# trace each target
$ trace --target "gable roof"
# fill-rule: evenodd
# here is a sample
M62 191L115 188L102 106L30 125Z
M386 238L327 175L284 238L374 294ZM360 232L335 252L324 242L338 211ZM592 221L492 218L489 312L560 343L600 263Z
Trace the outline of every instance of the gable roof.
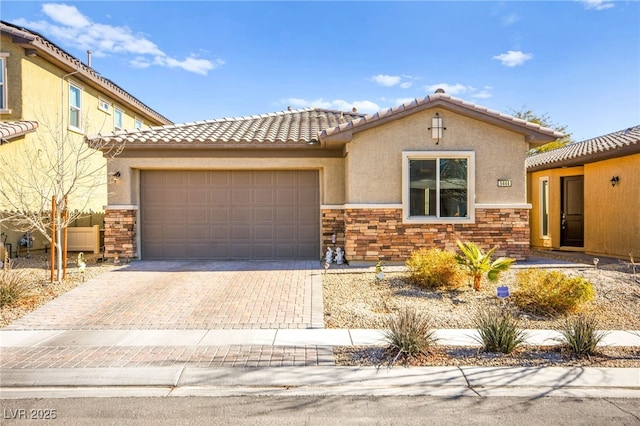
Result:
M39 124L35 121L7 121L5 122L0 122L0 144L8 143L11 139L22 136L28 133L35 131Z
M352 134L429 108L439 107L459 114L502 127L524 135L525 141L533 145L540 145L564 136L565 135L550 128L545 127L465 101L461 99L452 97L440 91L423 98L417 99L392 108L386 109L369 116L363 117L341 125L323 130L320 135L320 139L324 141L341 140L350 140Z
M527 172L549 169L559 167L581 165L597 161L624 156L636 153L640 153L640 125L579 142L569 144L561 148L541 153L531 156L526 159Z
M99 145L125 142L128 147L138 147L149 146L156 148L169 145L173 147L179 146L221 147L243 145L260 145L266 147L278 147L297 146L317 142L318 133L323 129L338 126L351 120L363 117L363 114L316 108L301 109L258 115L210 120L163 126L158 126L147 129L126 130L87 137L90 142Z
M92 68L86 65L38 33L9 23L4 21L0 21L0 34L11 37L13 43L30 50L67 71L78 71L75 76L92 85L123 103L160 123L167 124L173 123L171 121L146 105L110 80L101 76Z

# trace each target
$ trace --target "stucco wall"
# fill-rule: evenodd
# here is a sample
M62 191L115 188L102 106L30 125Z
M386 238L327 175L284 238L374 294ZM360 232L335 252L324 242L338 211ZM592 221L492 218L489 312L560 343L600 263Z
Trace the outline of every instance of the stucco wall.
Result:
M628 254L633 253L636 259L640 258L640 154L584 165L585 209L585 252L599 254L608 254L628 259ZM613 188L610 183L612 176L618 176L620 180Z
M529 173L529 200L532 205L530 220L531 226L531 245L536 248L545 248L560 249L561 177L584 175L584 252L588 253L627 258L629 253L634 253L637 259L640 255L640 153L630 156L592 163L582 166L553 169ZM549 221L550 239L541 238L540 209L540 178L549 177ZM612 176L619 176L620 182L613 188L610 182Z
M524 204L526 200L526 177L524 161L528 147L522 135L439 108L419 112L386 124L355 134L352 142L347 145L347 181L346 202L352 204L397 204L402 203L402 151L475 151L476 155L475 171L476 175L475 204ZM436 112L441 116L445 128L444 135L438 145L432 137L428 129ZM512 187L497 187L497 179L511 179Z

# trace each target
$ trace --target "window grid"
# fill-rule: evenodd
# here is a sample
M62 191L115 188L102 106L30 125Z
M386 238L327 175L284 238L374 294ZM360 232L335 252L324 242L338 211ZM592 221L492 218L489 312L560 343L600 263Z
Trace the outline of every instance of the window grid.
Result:
M82 98L82 89L75 85L69 82L69 127L77 130L81 130L81 116L82 104L81 106Z

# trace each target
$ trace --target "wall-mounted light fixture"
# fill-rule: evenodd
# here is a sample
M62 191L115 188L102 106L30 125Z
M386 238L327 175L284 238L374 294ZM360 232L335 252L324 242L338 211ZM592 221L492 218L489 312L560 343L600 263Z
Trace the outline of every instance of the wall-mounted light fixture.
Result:
M619 181L619 176L613 176L610 181L610 182L612 186L612 187L616 187L615 186Z
M111 179L112 183L115 182L116 182L120 179L121 175L121 172L119 171L117 171L111 174Z
M443 131L447 129L443 125L442 117L436 112L434 117L432 119L432 126L427 129L431 131L432 139L436 139L436 144L439 144L440 140L443 136Z

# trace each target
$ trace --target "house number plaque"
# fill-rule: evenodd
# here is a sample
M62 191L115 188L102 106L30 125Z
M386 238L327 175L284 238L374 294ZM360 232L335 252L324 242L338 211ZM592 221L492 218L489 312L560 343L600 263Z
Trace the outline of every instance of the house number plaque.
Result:
M512 182L511 179L498 179L497 182L497 186L500 187L510 187L512 186Z

